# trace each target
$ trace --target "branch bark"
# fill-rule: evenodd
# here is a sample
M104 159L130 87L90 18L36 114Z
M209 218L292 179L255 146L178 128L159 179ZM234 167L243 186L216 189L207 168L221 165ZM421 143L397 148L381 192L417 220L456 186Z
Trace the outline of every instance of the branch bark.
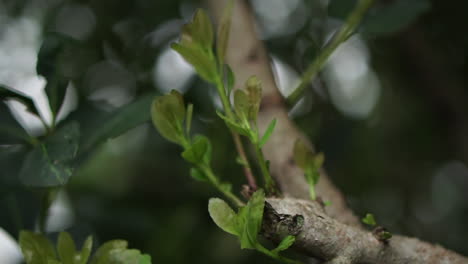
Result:
M393 236L388 244L378 241L372 233L364 230L359 220L347 206L343 195L330 181L325 171L322 170L319 182L316 187L317 195L327 201L331 201L331 205L324 208L319 202L309 200L308 186L301 170L293 162L293 144L298 137L311 146L310 141L302 134L288 117L286 104L275 83L270 65L269 57L255 30L255 20L245 0L236 0L234 6L227 57L227 61L235 73L237 88L241 87L250 75L255 75L263 82L263 96L261 110L259 114L259 130L264 131L273 117L277 119L276 129L263 149L265 158L270 161L270 170L285 197L267 200L274 210L265 212L264 224L265 236L276 242L288 233L298 236L294 247L309 256L323 259L333 264L344 263L468 263L468 259L446 249L416 239L399 236ZM206 0L214 18L218 21L227 2L226 0ZM278 213L290 220L289 225L284 226L283 220L278 223ZM299 230L297 229L300 217L304 220Z
M317 203L291 198L282 199L267 199L271 207L267 206L264 216L263 228L265 235L275 241L279 241L284 237L291 233L296 236L295 248L307 255L319 258L333 264L344 263L350 264L355 263L364 263L395 264L404 263L419 264L439 264L443 263L457 264L468 263L468 259L444 248L421 241L415 238L410 238L402 236L394 236L387 242L381 242L370 232L354 227L343 224L328 216ZM291 221L287 219L297 219L300 215L303 220L299 228L296 221Z

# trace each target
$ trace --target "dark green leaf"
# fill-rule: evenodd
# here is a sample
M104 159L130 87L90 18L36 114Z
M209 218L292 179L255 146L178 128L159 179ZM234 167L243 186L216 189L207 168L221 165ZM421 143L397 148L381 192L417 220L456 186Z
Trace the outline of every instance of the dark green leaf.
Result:
M147 94L124 106L110 113L105 115L99 119L96 126L86 131L83 136L82 145L79 152L82 153L91 149L104 142L105 140L119 136L125 132L149 120L150 120L150 111L148 111L154 98L154 94Z
M200 135L196 135L194 139L194 142L182 153L182 157L186 160L192 163L197 164L209 164L211 159L211 144L208 138L204 136Z
M218 26L217 37L217 55L220 66L224 64L225 56L226 53L229 40L229 36L231 24L232 11L233 7L233 2L234 1L230 0L227 4L223 12L223 14L220 21Z
M295 236L289 235L285 237L276 248L271 251L274 252L276 254L287 249L292 246L295 241Z
M75 53L79 49L80 43L76 40L66 35L54 32L46 35L38 54L38 58L36 68L37 74L44 76L47 81L45 91L48 97L49 103L51 110L54 115L58 112L63 102L68 84L69 78L65 72L67 68L69 68L68 64L70 64L70 55Z
M9 146L0 146L0 198L4 195L12 192L22 185L21 184L18 178L18 173L21 168L24 158L28 152L29 149L25 146L17 145L11 145Z
M264 145L266 143L273 132L276 125L276 119L273 119L270 123L261 139L259 145L261 149Z
M13 116L8 107L4 103L0 101L0 145L7 145L23 143L30 141L30 137L21 125L17 121Z
M370 226L375 226L376 224L375 218L374 218L373 214L367 213L365 217L363 219L362 217L362 222Z
M79 126L77 122L71 122L58 130L52 135L47 138L44 143L40 144L27 155L19 174L19 178L24 185L36 187L43 187L60 186L66 183L73 172L73 161L77 154L78 150L80 134Z
M239 236L239 231L237 223L237 215L226 202L221 199L217 198L211 198L209 201L208 210L211 217L217 226L226 232L234 235Z
M48 79L55 75L63 75L61 71L63 70L60 61L63 54L67 51L72 49L80 44L77 40L72 38L67 35L55 32L46 35L39 51L38 56L36 67L37 74L41 75Z
M56 260L56 256L55 251L51 242L47 238L40 234L38 234L28 231L20 231L19 239L19 243L24 257L27 264L47 264L49 259Z
M188 63L192 65L199 76L208 82L215 83L217 77L217 73L215 61L213 60L205 53L200 49L196 47L190 46L186 46L177 43L173 43L170 47L181 55Z
M45 91L48 96L48 100L49 102L50 108L54 116L57 114L61 107L63 103L65 96L68 84L69 84L69 80L63 78L57 75L49 79L45 87Z
M25 105L28 111L33 114L38 116L40 115L38 110L35 105L33 100L22 92L8 87L0 84L0 100L3 101L8 99L12 99L16 100Z
M61 261L64 264L74 264L75 255L76 253L76 249L75 244L69 233L65 232L60 232L58 239L57 251Z

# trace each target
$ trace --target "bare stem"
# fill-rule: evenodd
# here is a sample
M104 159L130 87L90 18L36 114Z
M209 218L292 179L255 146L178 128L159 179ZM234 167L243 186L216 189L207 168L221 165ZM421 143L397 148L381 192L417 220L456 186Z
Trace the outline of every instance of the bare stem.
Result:
M307 86L316 76L323 67L332 53L339 47L339 45L346 41L355 30L370 7L373 4L374 0L360 0L355 8L352 12L348 17L346 21L338 31L334 35L330 41L319 54L315 60L310 64L303 75L300 83L298 87L287 97L287 101L289 105L294 105L300 99L304 92Z

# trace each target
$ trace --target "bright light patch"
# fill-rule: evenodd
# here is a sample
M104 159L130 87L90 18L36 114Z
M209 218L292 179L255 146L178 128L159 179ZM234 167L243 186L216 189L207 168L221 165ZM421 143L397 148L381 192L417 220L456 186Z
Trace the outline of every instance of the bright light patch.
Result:
M22 255L21 250L18 244L5 230L0 227L0 263L5 264L19 264L22 259Z

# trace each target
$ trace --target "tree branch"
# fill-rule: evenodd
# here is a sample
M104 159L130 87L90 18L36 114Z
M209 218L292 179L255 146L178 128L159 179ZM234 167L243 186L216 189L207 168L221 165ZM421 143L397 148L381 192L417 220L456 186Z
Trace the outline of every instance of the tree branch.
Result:
M235 73L236 79L236 88L240 88L250 76L255 75L263 82L263 95L262 104L258 118L259 131L264 131L272 119L277 118L275 130L263 150L266 159L270 161L270 170L284 195L308 200L309 194L308 186L301 169L294 164L293 157L293 147L297 137L311 146L310 142L289 119L285 102L276 85L270 65L270 61L262 42L258 39L255 29L255 21L250 10L245 1L235 1L227 54L227 61ZM323 200L330 201L331 205L327 207L327 213L332 217L350 225L359 226L360 222L347 207L343 196L331 182L325 172L322 170L319 182L316 187L317 193ZM220 19L223 9L227 2L223 0L207 0L208 4L216 21Z
M226 60L236 74L236 88L240 88L251 75L255 75L263 82L263 96L261 109L258 119L260 131L264 131L273 118L277 119L276 129L263 149L266 160L270 161L270 170L285 198L268 199L268 203L273 207L268 206L264 216L264 236L276 241L288 234L297 235L295 248L309 256L323 259L333 264L346 263L468 263L468 259L446 249L411 238L396 235L387 243L379 242L371 232L363 230L359 220L347 206L342 194L330 181L324 170L321 171L320 179L316 187L317 195L332 204L324 208L319 202L309 200L308 186L301 170L295 165L293 157L293 145L297 138L313 146L289 119L285 102L275 83L270 65L270 61L262 42L258 39L255 30L255 21L249 8L244 0L236 0L234 7ZM206 0L216 21L218 22L227 0Z
M468 259L453 252L436 245L432 245L414 238L410 238L402 236L394 236L387 242L381 242L370 232L354 227L343 224L329 217L317 203L291 198L267 199L269 206L265 208L263 227L265 235L274 241L279 241L288 234L296 235L295 248L306 255L316 257L334 264L343 263L367 263L392 264L407 263L416 264L421 263L428 264L435 263L457 264L468 263ZM303 221L291 221L295 218Z

